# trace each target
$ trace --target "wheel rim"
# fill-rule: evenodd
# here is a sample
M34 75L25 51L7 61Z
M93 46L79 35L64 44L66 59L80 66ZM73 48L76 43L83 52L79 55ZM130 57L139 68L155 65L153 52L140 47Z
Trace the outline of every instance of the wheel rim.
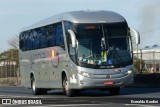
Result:
M66 86L66 91L68 91L68 81L65 82Z
M68 83L67 79L64 79L64 88L67 93L68 90Z
M36 86L35 88L35 82L33 78L32 83L32 89L35 93Z

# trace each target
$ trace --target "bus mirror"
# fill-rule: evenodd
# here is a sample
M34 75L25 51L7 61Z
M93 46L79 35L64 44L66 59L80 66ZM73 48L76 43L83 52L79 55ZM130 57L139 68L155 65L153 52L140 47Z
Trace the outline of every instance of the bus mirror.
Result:
M78 47L76 45L76 38L75 33L71 30L69 29L68 31L71 37L72 45L73 49L74 48Z
M135 41L137 45L140 44L140 35L138 31L136 29L130 28L130 33L133 33L135 38Z

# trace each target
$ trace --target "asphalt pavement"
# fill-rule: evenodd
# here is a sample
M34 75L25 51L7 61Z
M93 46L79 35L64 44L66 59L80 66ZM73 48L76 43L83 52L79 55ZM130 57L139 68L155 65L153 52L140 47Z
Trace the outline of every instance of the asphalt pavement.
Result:
M65 96L62 92L62 90L52 90L47 93L48 94L43 95L39 95L37 96L33 95L31 89L28 89L21 86L0 86L0 100L4 99L8 99L12 101L12 103L16 103L11 105L14 106L27 106L25 107L31 106L35 106L46 107L44 106L53 107L103 107L129 107L159 107L160 105L160 74L136 74L134 78L134 83L132 86L126 87L121 88L120 93L119 95L115 96L111 96L108 91L93 90L89 90L83 91L74 97L69 97ZM31 101L29 100L37 101L41 100L42 105L28 104L15 104L19 101L22 101L18 103L22 103L24 101ZM2 104L2 106L6 106L6 104Z
M154 88L160 88L160 73L153 73L149 74L135 74L134 77L134 84L131 86L136 87L140 87L145 88L143 87Z
M36 105L43 107L43 106L54 107L79 107L90 107L88 106L97 107L112 107L110 106L117 107L159 107L160 105L160 88L135 88L131 87L125 88L121 88L120 94L115 96L111 96L108 91L93 90L89 90L83 91L81 93L74 97L68 97L62 93L62 90L54 90L50 91L45 95L36 95L38 96L33 95L31 89L29 89L22 87L0 87L0 96L1 100L4 99L10 99L13 104L13 106L34 106L37 104L32 105L27 103L25 104L21 104L23 101L27 101L34 100L32 101L41 100L41 105ZM21 101L20 104L16 104L18 103L16 102ZM149 101L151 102L149 104L147 101ZM152 102L150 101L154 101L155 102Z

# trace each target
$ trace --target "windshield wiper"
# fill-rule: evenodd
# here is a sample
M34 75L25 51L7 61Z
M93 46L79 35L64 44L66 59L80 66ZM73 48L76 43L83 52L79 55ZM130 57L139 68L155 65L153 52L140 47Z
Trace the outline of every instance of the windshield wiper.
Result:
M106 41L105 36L103 25L102 26L102 35L103 33L101 41L101 46L103 50L106 50L106 43L105 39Z

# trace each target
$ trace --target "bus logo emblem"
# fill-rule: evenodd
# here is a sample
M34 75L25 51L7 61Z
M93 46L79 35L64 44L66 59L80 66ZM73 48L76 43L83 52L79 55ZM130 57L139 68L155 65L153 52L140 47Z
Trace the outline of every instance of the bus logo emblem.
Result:
M106 77L108 79L112 78L111 77L111 75L107 74Z
M51 55L51 57L54 59L50 62L52 62L52 64L54 67L58 67L59 63L59 55L58 51L54 48L52 48Z

